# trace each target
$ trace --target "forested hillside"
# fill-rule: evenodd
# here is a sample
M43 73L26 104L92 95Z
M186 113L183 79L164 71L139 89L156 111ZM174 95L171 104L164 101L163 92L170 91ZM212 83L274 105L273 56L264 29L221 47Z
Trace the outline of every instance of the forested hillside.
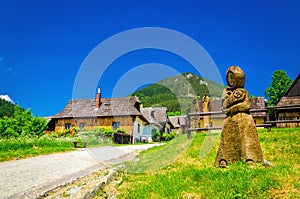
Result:
M206 94L212 98L220 98L223 90L224 86L220 84L204 78L200 77L188 72L177 76L173 76L162 80L156 83L135 92L132 95L138 96L140 100L144 105L144 107L148 107L163 106L167 107L170 112L180 111L182 114L186 114L192 107L192 103L193 99L201 97Z
M5 116L9 117L13 116L14 112L14 106L16 105L12 104L12 103L0 98L0 118L1 118Z

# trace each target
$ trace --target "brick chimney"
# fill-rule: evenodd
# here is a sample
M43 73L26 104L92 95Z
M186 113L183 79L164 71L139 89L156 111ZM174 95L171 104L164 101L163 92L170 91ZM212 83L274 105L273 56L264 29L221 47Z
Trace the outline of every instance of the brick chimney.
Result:
M96 103L95 108L98 109L99 109L101 104L101 93L100 88L99 86L96 94L96 99L95 100L96 102L95 105Z

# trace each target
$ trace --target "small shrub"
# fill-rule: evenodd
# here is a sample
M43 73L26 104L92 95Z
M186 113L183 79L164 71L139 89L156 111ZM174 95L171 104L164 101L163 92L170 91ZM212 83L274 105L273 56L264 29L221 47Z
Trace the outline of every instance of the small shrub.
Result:
M162 137L163 137L165 141L168 141L173 139L179 134L176 132L172 132L170 133L163 133Z
M109 137L112 137L114 133L114 130L110 129L104 129L104 134Z
M125 133L126 135L126 130L122 128L118 128L116 131L119 133Z
M158 131L154 132L152 132L152 140L155 141L159 141L159 137L161 136L161 133Z

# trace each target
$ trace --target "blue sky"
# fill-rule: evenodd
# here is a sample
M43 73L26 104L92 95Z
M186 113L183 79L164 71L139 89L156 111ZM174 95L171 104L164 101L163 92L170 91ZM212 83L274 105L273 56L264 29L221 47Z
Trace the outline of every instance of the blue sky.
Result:
M130 29L146 27L157 27L171 29L184 34L198 42L203 47L213 60L223 78L229 65L240 65L246 73L246 87L252 95L263 96L265 89L269 86L272 74L275 70L282 69L294 80L298 74L300 63L300 1L230 1L204 1L200 0L164 1L103 0L93 1L58 1L54 0L34 1L11 1L0 1L0 95L8 94L13 100L25 108L31 108L34 114L41 116L54 115L63 108L72 95L75 78L83 62L92 50L103 41L117 34ZM141 49L121 56L111 64L99 79L103 97L111 97L117 81L125 74L136 66L149 63L158 63L166 65L179 72L195 71L190 63L169 52L159 50ZM94 97L95 93L90 93L89 97ZM125 40L121 45L127 45Z

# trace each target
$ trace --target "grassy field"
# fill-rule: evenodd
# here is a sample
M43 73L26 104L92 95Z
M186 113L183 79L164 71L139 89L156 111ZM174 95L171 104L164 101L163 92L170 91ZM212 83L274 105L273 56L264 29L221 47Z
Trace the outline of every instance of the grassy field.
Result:
M57 138L45 135L41 137L23 137L4 139L0 139L0 162L16 159L30 157L42 154L48 154L56 152L62 152L70 150L73 150L73 139L69 138Z
M122 175L122 180L117 184L113 184L105 188L100 197L103 197L103 193L107 193L112 192L120 198L223 198L299 198L300 192L300 129L272 129L272 133L265 130L259 130L259 136L265 160L266 159L276 166L272 167L259 163L256 164L251 167L245 163L240 162L225 168L214 168L213 163L218 147L220 134L197 134L191 144L184 137L178 137L170 143L148 151L141 154L135 162L127 164L129 170ZM175 162L162 168L153 166L169 159L169 158ZM133 173L139 167L143 168L144 173ZM211 144L213 149L203 153L201 151L210 147ZM183 150L183 154L174 160L178 155L178 150ZM146 167L147 164L151 166Z

